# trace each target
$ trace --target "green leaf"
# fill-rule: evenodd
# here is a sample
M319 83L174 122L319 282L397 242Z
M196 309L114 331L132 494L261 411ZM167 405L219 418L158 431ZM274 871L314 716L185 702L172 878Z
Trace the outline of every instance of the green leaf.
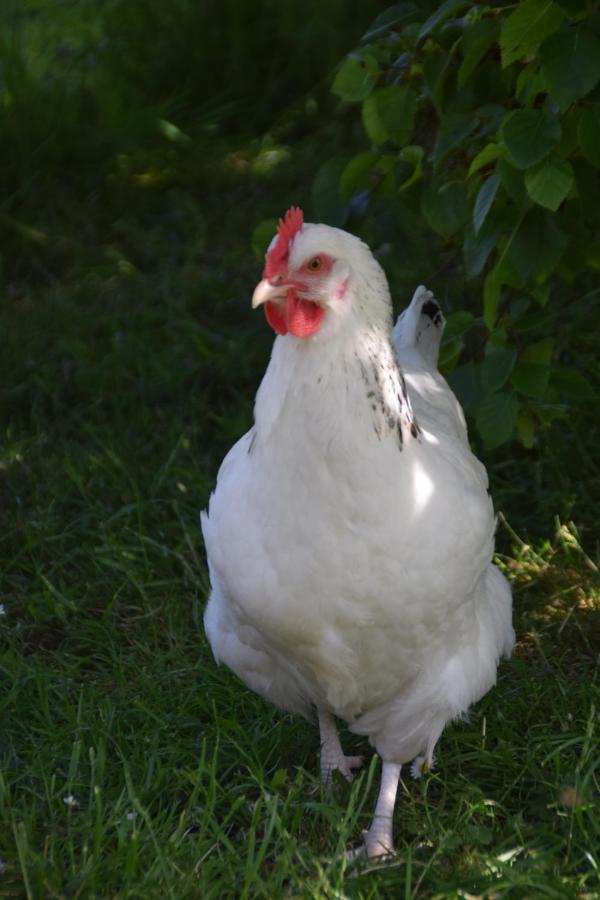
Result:
M415 182L421 178L423 170L422 163L424 152L423 148L417 145L410 145L403 147L399 154L399 161L411 164L414 166L412 174L400 185L399 190L401 192L409 188Z
M550 382L553 388L570 400L580 400L593 399L596 394L593 387L582 374L575 370L564 367L560 367L553 370L551 374Z
M480 117L482 121L480 135L484 137L493 132L497 131L506 113L506 108L497 102L489 102L483 104L477 108L477 113ZM490 66L487 66L485 71L489 75L490 71L495 71L493 66L490 62Z
M548 92L557 103L563 109L571 103L583 97L593 89L600 79L600 39L590 31L582 29L565 29L549 37L541 46L540 53L542 72Z
M381 120L378 112L376 96L372 95L363 102L362 109L362 116L363 126L369 138L374 145L380 145L385 143L388 139L388 133Z
M463 408L467 412L472 411L481 401L483 395L480 376L480 367L476 366L474 362L471 361L463 365L458 366L447 376L447 380L451 388L457 396Z
M467 311L458 311L447 316L442 343L457 338L462 338L471 328L476 320L473 314Z
M506 159L500 158L496 165L496 172L500 178L501 184L508 196L520 206L527 195L524 180L523 172L513 166Z
M518 59L532 55L541 43L560 26L564 18L564 13L555 3L548 0L522 0L511 14L504 20L500 35L500 43L502 58L502 68L506 67Z
M499 31L497 21L486 17L476 22L464 32L462 40L462 62L458 72L458 87L464 87L484 55L496 40Z
M468 216L468 198L466 185L462 182L456 181L451 181L441 187L434 185L430 185L423 194L421 202L421 208L424 216L431 228L445 239L451 237L464 223Z
M483 439L487 449L492 449L507 441L513 435L519 403L513 393L501 392L487 397L480 405L477 411L476 418L477 428Z
M446 322L442 338L439 356L438 367L443 374L447 376L453 370L457 363L464 345L463 336L470 328L474 322L474 318L472 314L465 311L461 311L451 315Z
M518 223L513 232L509 237L502 251L498 253L498 259L494 268L494 272L500 285L515 288L523 288L525 283L523 278L508 258L506 251L510 246L518 227Z
M473 315L466 311L459 311L450 315L446 321L440 349L439 360L439 369L446 375L452 371L456 364L459 358L464 345L463 338L464 334L471 328L475 320Z
M583 13L588 4L587 0L558 0L558 5L570 16L575 17Z
M518 168L527 169L542 160L560 140L561 134L560 126L557 120L541 110L535 109L521 109L510 113L504 120L500 129L501 139L511 159Z
M369 185L373 170L376 166L380 158L380 154L370 151L356 154L346 165L341 175L340 182L340 195L343 201L348 201L357 192L364 189Z
M574 176L572 166L568 161L550 157L544 160L537 166L527 171L525 175L525 182L528 194L536 203L552 211L556 211L571 189L574 182Z
M487 144L473 159L470 164L468 171L468 177L470 177L484 167L495 161L501 153L501 146L497 143L493 142Z
M500 389L507 381L513 369L517 356L516 350L512 347L490 338L486 345L485 356L481 371L482 383L485 393L490 394Z
M489 273L484 282L483 298L484 312L484 321L486 326L491 333L494 330L501 298L501 283L497 273L493 271Z
M267 219L260 222L253 231L251 242L253 251L256 257L262 261L265 255L270 242L277 232L278 219Z
M344 60L335 77L331 90L342 99L348 101L362 101L370 94L376 83L379 73L379 66L375 57L371 52L364 55L351 54Z
M513 325L522 321L523 317L526 316L527 312L531 307L531 299L526 296L521 296L511 302L508 314L510 321Z
M578 125L583 109L579 104L571 106L561 118L562 137L556 148L556 155L562 159L568 159L578 152L579 147L578 132Z
M368 135L375 144L380 144L390 139L399 144L407 143L412 135L417 104L417 96L412 88L405 86L389 86L374 91L365 101L363 105L363 122Z
M534 446L535 430L535 421L529 412L525 409L521 409L517 416L516 425L517 436L522 444L526 449L530 449Z
M424 58L422 66L423 76L424 82L432 104L441 116L442 112L445 83L451 67L451 58L449 54L431 54Z
M545 84L540 70L538 61L536 56L532 62L524 66L519 73L515 88L515 97L519 104L524 107L532 107L537 96L546 91Z
M471 113L450 113L443 116L440 123L432 156L433 164L435 168L448 153L464 141L480 124L479 119Z
M367 31L363 36L362 41L366 42L371 40L378 35L387 31L393 26L409 18L417 12L418 8L414 2L399 2L388 8L378 15L369 27Z
M463 342L460 338L456 338L443 344L440 348L438 362L438 368L442 373L447 374L453 369L460 356L463 346Z
M534 281L542 282L558 265L567 243L567 237L561 229L553 216L534 208L523 219L506 250L506 256L521 280L522 286Z
M500 181L499 177L495 174L489 176L483 183L479 191L474 205L473 214L473 224L475 232L478 233L485 220L494 201Z
M422 39L437 29L438 26L448 18L469 5L465 0L446 0L438 8L425 22L421 28L418 35L418 41Z
M511 377L511 382L515 388L525 395L533 398L540 399L544 396L548 384L550 372L548 368L524 362L519 361L514 370Z
M579 144L583 153L590 163L600 169L600 107L594 106L583 110L579 120L578 129L578 136Z
M348 207L341 197L340 192L340 180L347 163L345 159L335 158L325 162L318 171L313 182L311 192L312 205L316 216L316 220L333 226L340 227L345 223L348 213Z
M397 156L392 153L378 153L379 159L373 173L374 177L373 192L380 195L393 193L397 186L397 183L395 175L397 167Z
M465 275L468 280L473 279L481 273L492 250L498 245L498 227L488 219L477 233L470 227L466 232L463 244L463 255L465 267Z
M540 307L545 307L550 297L550 282L546 280L539 284L537 284L531 288L531 294L532 296Z
M525 361L544 366L549 367L552 358L554 342L552 338L545 338L526 348L520 356L520 361Z
M546 338L527 348L520 356L511 376L511 383L523 394L539 399L543 397L548 385L550 373L550 365L553 349L553 342L551 338Z

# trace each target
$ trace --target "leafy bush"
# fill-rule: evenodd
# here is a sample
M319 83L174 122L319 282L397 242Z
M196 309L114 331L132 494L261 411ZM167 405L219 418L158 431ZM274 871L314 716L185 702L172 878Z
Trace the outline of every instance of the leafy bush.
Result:
M400 2L378 16L358 47L340 65L331 89L346 104L360 104L362 126L372 146L349 159L329 160L317 174L313 188L314 211L322 219L341 226L353 215L377 236L376 218L386 221L387 239L403 245L408 277L432 277L430 260L441 260L445 280L458 285L472 311L461 310L450 314L441 363L488 449L500 445L516 434L527 448L533 444L537 429L567 412L570 405L586 401L592 392L588 380L575 366L579 355L592 352L589 322L600 292L597 287L600 264L600 12L598 4L567 0L533 0L502 6L448 0L440 5Z

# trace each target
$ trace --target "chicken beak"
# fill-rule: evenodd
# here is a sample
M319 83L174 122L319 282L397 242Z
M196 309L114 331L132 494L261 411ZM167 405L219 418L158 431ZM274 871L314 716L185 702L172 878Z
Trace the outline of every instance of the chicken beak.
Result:
M286 295L286 290L281 283L274 284L267 278L263 278L259 283L255 289L252 298L252 308L255 309L267 301L284 300Z

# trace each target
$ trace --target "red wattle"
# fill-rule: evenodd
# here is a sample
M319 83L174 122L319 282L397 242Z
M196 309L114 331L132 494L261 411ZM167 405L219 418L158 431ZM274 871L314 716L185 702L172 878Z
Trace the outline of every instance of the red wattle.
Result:
M268 301L264 305L266 319L271 327L280 335L284 335L289 332L296 337L303 338L311 336L320 328L325 310L318 304L301 298L293 291L289 290L284 305Z
M317 332L321 325L324 314L324 310L322 306L309 300L300 298L294 291L288 291L285 307L285 319L288 331L295 336L301 338L308 337Z
M288 330L286 323L285 311L283 307L276 303L267 300L264 305L265 315L268 323L278 334L283 335L287 334Z

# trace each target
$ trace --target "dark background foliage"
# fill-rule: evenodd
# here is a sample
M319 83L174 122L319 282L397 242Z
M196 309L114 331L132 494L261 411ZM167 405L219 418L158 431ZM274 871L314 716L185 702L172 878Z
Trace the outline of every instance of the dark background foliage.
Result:
M343 223L355 204L367 205L366 220L379 220L385 210L391 230L405 250L399 265L403 284L427 279L439 294L456 287L471 316L462 311L449 319L441 365L489 450L516 436L525 447L532 448L537 430L567 415L568 410L591 401L597 369L589 322L598 322L600 167L600 12L594 4L524 0L516 5L490 5L448 0L434 9L403 1L382 14L338 71L332 90L343 100L362 105L362 121L372 149L355 155L335 173L328 162L316 180L321 188L338 179L339 189L314 195L321 213ZM461 353L465 340L472 342L465 355Z

